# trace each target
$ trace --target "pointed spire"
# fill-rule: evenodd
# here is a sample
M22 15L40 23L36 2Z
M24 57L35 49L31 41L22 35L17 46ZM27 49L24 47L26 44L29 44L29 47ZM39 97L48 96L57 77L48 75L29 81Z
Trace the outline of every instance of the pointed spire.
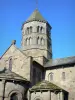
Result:
M31 15L26 22L35 21L47 22L43 17L38 10L37 8L35 11L34 9L34 11Z

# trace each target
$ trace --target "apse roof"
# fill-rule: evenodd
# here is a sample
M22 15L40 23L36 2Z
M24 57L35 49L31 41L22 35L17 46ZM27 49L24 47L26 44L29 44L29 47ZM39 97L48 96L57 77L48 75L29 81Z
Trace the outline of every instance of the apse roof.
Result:
M37 9L35 10L34 11L31 15L26 21L26 22L35 21L47 22L40 13Z
M73 57L69 57L57 59L52 60L54 59L50 59L44 66L46 69L46 67L50 67L62 65L70 64L74 64L75 62L75 56L71 56Z
M25 78L24 78L21 76L5 68L0 68L0 79L13 80L19 81L20 80L25 81L29 81Z
M33 86L30 90L30 91L34 91L45 90L65 90L60 87L46 80L44 80L40 82Z

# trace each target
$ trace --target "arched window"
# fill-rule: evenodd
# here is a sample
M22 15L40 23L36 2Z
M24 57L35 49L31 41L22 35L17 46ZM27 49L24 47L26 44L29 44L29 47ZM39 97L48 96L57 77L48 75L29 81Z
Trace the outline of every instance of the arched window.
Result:
M37 32L39 32L40 28L41 27L37 26Z
M43 33L43 27L40 27L40 33Z
M12 58L9 58L9 69L11 72L12 68Z
M40 44L40 38L38 36L37 40L37 44Z
M25 43L27 46L27 37Z
M43 38L41 38L41 45L42 45L46 44L43 42L45 42Z
M32 33L32 26L30 26L30 33Z
M62 72L62 79L65 80L65 72Z
M27 34L29 34L29 27L27 27Z
M15 93L13 93L10 98L10 100L18 100L18 95Z
M51 73L53 72L49 73L48 78L50 81L53 81L53 73Z

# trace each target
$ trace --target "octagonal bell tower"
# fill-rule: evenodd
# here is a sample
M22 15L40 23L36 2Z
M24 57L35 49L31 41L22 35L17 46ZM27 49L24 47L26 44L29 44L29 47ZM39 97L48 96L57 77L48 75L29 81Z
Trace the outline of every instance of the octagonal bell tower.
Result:
M22 42L22 48L23 52L29 56L36 57L34 58L38 57L42 57L42 56L46 58L47 59L53 58L52 57L52 52L51 37L51 27L48 22L44 19L38 10L36 9L31 15L25 23L23 24L22 29L22 39L21 44Z

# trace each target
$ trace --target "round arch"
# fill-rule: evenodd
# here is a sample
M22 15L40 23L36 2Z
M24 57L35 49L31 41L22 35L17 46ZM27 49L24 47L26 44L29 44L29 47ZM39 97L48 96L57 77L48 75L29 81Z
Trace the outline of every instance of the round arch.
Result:
M43 97L37 96L32 100L44 100L41 98Z
M18 90L14 90L10 92L8 96L8 100L23 100L22 97L23 99L22 92L21 94Z
M53 81L54 73L52 72L51 71L48 75L48 81Z
M40 39L38 35L37 40L37 44L40 45Z

